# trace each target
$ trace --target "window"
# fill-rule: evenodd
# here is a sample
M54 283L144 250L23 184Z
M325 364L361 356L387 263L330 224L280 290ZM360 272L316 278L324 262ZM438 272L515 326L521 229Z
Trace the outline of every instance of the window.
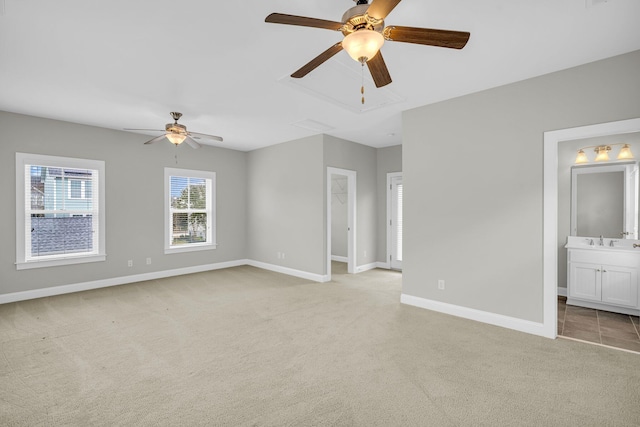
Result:
M16 181L17 185L16 198L16 264L18 269L52 266L105 260L104 191L104 162L100 161L18 153L16 153Z
M198 250L215 249L216 245L215 238L215 172L165 168L165 253L169 253Z

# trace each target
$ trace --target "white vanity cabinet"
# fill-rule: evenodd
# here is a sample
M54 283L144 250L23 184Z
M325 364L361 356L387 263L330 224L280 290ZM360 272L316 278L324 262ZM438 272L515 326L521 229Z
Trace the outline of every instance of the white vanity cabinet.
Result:
M576 305L636 315L640 312L640 302L638 298L638 270L640 266L640 253L632 253L624 251L617 251L605 248L600 249L591 247L587 249L568 249L568 281L567 304Z

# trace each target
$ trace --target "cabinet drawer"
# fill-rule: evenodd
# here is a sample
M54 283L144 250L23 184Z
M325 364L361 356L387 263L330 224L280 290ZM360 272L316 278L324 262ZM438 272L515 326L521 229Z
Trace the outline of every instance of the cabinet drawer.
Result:
M568 249L568 261L571 262L588 263L614 265L619 266L625 266L633 268L637 267L640 260L640 254L617 252L608 252L605 250L594 250Z

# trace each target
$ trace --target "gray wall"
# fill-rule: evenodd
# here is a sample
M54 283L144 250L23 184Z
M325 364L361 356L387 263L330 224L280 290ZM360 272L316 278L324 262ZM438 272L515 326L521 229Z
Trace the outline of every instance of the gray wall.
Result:
M574 164L578 149L587 146L620 143L628 143L636 160L640 159L640 133L635 133L631 134L582 139L570 141L563 141L558 144L558 286L566 289L567 281L567 251L564 247L567 242L567 238L570 234L571 194L571 168ZM610 157L613 161L619 150L620 146L615 146L610 154ZM592 161L595 155L593 151L589 152L585 151Z
M332 177L331 226L331 256L348 257L348 252L348 180L346 176L333 174Z
M393 146L377 149L377 175L378 219L377 223L378 247L376 259L379 262L388 262L386 249L387 243L387 173L398 172L402 172L402 145Z
M309 137L279 144L247 153L247 208L248 258L257 261L290 268L316 274L325 274L326 243L324 231L325 205L323 162L323 135ZM286 254L284 259L276 257L278 252Z
M148 146L143 145L148 136L4 112L0 112L0 127L3 131L0 146L0 180L3 184L3 202L0 206L0 220L4 225L3 238L0 242L0 293L8 293L194 266L245 258L246 167L245 153L226 149L204 147L196 151L184 145L177 148L166 142ZM16 271L15 263L16 257L15 226L16 222L15 195L15 152L20 152L104 160L106 169L106 246L107 260L103 262ZM164 224L164 167L216 171L216 184L217 216L216 220L218 249L214 250L165 255L163 238ZM126 267L129 259L134 261L134 267ZM152 265L145 264L147 256L152 258ZM178 166L173 157L178 154Z
M542 245L543 155L543 132L631 118L640 116L640 50L632 53L415 109L403 113L404 227L403 293L418 297L541 323L543 315ZM446 280L445 291L437 290L438 278Z
M356 232L356 266L360 266L375 262L377 250L377 237L376 230L377 214L376 163L376 149L371 147L329 136L324 134L324 169L326 175L326 167L333 167L357 171L356 202L356 219L357 223Z

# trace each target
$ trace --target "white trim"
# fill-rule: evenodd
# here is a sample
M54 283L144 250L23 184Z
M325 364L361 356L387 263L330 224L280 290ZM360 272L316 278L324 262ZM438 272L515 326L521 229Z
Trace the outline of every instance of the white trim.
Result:
M330 281L330 277L326 275L317 274L285 267L276 265L253 260L247 260L248 265L284 274L305 279L313 281L322 283Z
M331 255L331 260L334 261L348 263L348 258L343 256L333 255Z
M20 270L67 265L107 261L106 260L106 255L86 255L73 257L71 254L68 256L62 257L55 259L51 259L27 261L22 263L16 263L16 270Z
M391 172L387 173L386 194L387 203L386 234L386 261L389 267L386 268L391 268L392 244L392 228L390 224L390 220L392 219L392 191L391 187L392 183L392 179L396 177L403 177L403 172Z
M216 263L140 274L66 285L57 286L4 294L0 294L0 304L3 304L39 298L59 295L138 282L142 281L158 279L240 266L247 265L313 281L323 283L331 280L329 276L317 274L247 259L236 260Z
M378 263L375 262L371 263L360 266L357 267L356 270L357 273L363 272L377 268L377 264Z
M376 268L386 269L390 269L390 267L389 263L381 262L376 262Z
M325 256L326 273L324 277L328 277L331 281L331 246L331 234L332 214L331 210L332 198L332 194L331 187L333 174L347 176L348 210L348 246L347 253L348 273L356 273L357 248L356 241L356 229L357 222L356 207L357 199L356 197L357 175L356 171L331 167L327 167L326 172L326 225L326 258Z
M401 294L401 303L455 316L477 321L518 331L548 337L543 323L534 322L484 311L474 309L422 298L404 294Z
M557 278L557 227L558 219L557 215L558 181L558 144L563 141L581 139L616 134L630 133L640 131L640 118L545 132L544 136L543 205L543 319L544 337L557 338L557 297L558 293Z
M566 303L567 305L583 307L595 309L605 311L612 311L618 313L625 314L633 316L640 316L640 310L636 308L617 306L615 308L608 304L599 303L594 301L590 301L568 297Z
M566 287L562 287L558 286L557 291L557 295L560 296L567 297L567 289Z
M240 266L248 264L248 260L237 260L235 261L230 261L162 271L126 276L59 286L5 294L0 294L0 304L65 294L132 283L138 282L201 272Z

